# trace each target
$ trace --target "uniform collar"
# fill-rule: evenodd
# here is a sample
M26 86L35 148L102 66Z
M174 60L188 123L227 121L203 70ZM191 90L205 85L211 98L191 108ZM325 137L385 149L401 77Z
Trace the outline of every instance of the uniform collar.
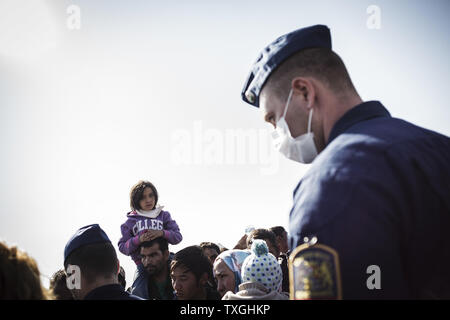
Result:
M84 298L84 300L96 300L115 297L124 295L124 291L123 287L119 284L108 284L110 285L106 285L98 287L89 292Z
M327 145L331 143L337 136L343 133L356 123L379 117L391 117L391 116L387 109L378 101L367 101L369 102L364 102L356 106L348 111L336 122L331 131Z

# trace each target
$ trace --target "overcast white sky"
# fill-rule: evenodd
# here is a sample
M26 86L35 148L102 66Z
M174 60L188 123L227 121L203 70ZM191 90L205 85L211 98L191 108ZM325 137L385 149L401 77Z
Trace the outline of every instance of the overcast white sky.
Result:
M450 135L448 102L450 98L449 1L105 1L50 1L0 0L0 209L0 238L27 251L37 260L42 273L49 276L62 266L64 245L77 228L98 222L117 248L121 226L129 209L129 190L139 179L152 180L160 193L160 202L179 224L184 240L170 250L174 252L202 241L214 241L231 248L241 236L246 226L265 227L280 225L287 227L293 189L308 167L285 159L274 150L260 111L240 101L240 92L251 65L265 46L279 36L298 28L316 24L329 25L332 35L333 49L342 57L363 100L380 100L394 116L445 134ZM373 11L366 12L371 4L380 8L380 29L369 29ZM130 258L119 253L130 286L135 267ZM80 10L80 29L67 28L74 16L69 5L76 5Z

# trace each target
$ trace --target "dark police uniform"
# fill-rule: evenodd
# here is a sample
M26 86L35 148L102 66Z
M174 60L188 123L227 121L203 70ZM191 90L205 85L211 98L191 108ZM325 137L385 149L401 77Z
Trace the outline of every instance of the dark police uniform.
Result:
M316 236L318 241L334 248L339 253L344 298L450 298L450 238L447 234L450 226L450 139L437 133L418 127L403 120L392 118L387 110L377 100L360 104L346 113L333 127L327 147L319 155L294 191L294 206L291 211L289 228L291 248L303 243L303 238ZM366 283L368 277L367 268L372 265L380 267L381 289L369 290Z
M319 243L326 245L338 251L343 299L373 298L380 299L450 298L450 189L450 138L392 117L379 101L369 101L356 106L347 112L333 127L326 147L317 157L294 191L294 205L290 213L289 238L291 250L302 244L305 238L317 237ZM251 73L242 93L243 100L258 107L259 94L270 73L291 54L289 50L290 42L296 42L296 51L300 50L302 41L309 47L310 35L305 35L302 28L286 36L284 42L277 39L283 48L265 49L266 61L274 61L273 56L278 56L269 68L253 68L252 73L266 73L264 80L252 85L252 79L262 77ZM370 266L379 266L380 288L369 287ZM308 27L309 34L314 33L314 27L323 31L323 26Z
M84 300L144 300L123 290L123 287L119 284L111 284L99 287L98 287L89 292L84 298Z

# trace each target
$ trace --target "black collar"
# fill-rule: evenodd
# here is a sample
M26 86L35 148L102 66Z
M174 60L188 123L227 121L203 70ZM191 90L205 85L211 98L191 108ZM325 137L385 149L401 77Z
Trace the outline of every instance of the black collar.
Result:
M108 284L110 285L106 285L98 287L89 292L84 298L84 300L92 300L109 299L113 299L119 297L126 296L127 294L124 290L122 286L119 284Z
M345 113L335 124L331 130L327 145L339 135L347 130L356 123L360 122L374 118L381 117L391 117L391 116L387 109L378 101L367 101L369 102L364 102L356 106Z

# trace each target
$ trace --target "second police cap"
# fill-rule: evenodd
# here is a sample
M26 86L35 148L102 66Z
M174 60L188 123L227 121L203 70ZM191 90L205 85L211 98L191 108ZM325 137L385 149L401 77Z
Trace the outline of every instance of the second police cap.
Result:
M106 233L102 230L98 224L92 224L87 226L80 228L70 239L67 243L64 250L64 263L66 262L67 258L72 252L81 247L85 245L97 243L106 243L111 242Z
M299 29L279 37L265 48L263 50L254 64L241 92L242 99L246 102L256 107L259 107L259 96L264 85L272 72L287 59L294 54L304 49L313 48L327 48L331 50L331 37L329 28L324 25L315 25L308 27Z

